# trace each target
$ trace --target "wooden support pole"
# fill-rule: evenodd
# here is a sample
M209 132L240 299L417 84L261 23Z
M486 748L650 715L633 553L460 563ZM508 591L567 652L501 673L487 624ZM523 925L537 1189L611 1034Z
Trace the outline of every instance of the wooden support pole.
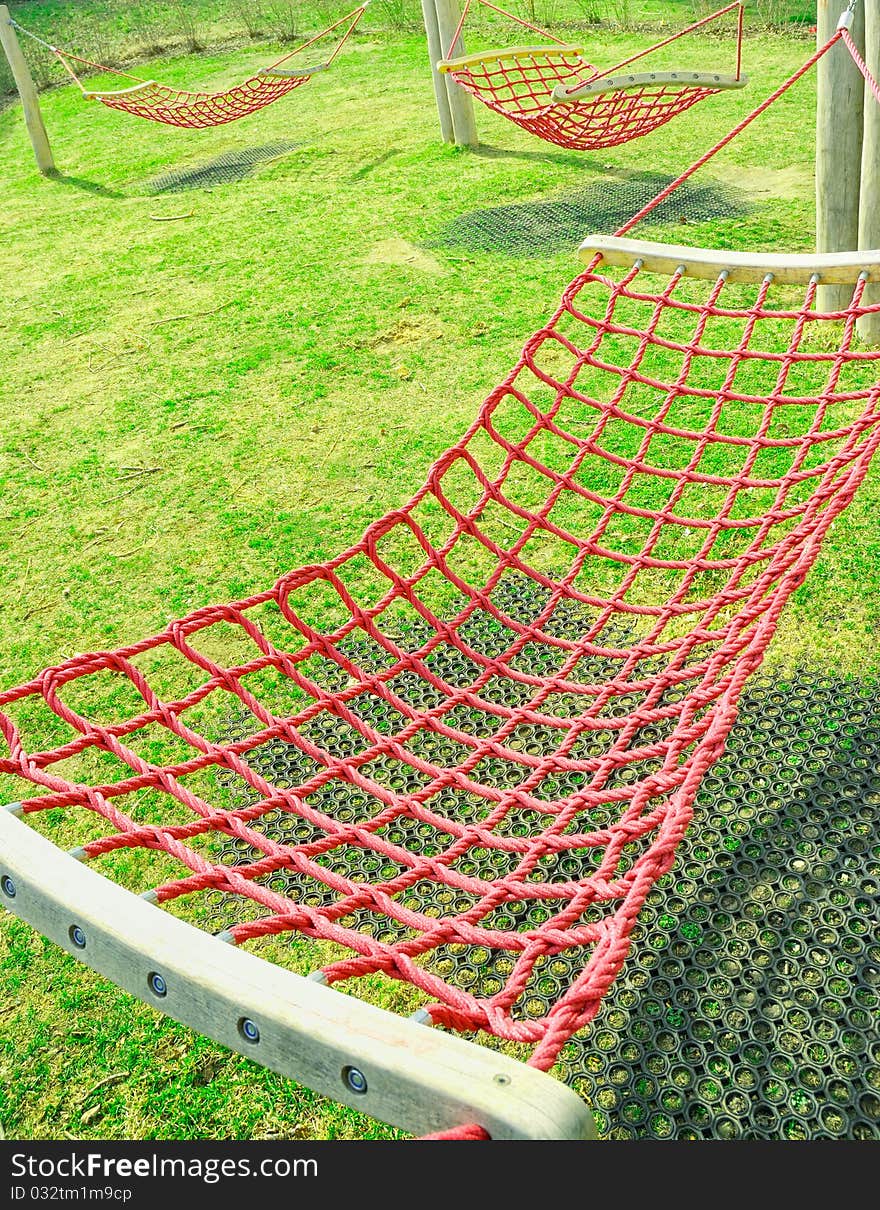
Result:
M880 106L866 83L864 97L864 113L859 224L859 249L880 249ZM876 80L880 80L880 0L864 0L865 24L865 59L869 70ZM880 313L858 320L858 332L863 339L873 344L880 344ZM864 300L873 304L880 303L880 287L871 284L865 289Z
M864 82L846 47L838 43L817 64L816 185L816 225L817 253L851 251L858 247L860 186L863 130ZM825 44L837 28L843 6L841 0L817 0L817 39L820 46ZM838 310L847 307L851 297L849 286L820 286L817 305L823 310ZM851 35L857 46L864 47L864 21L863 10L860 4L852 15Z
M452 120L454 141L456 145L476 147L479 143L476 127L472 97L449 76L444 74L443 81L446 87L449 107ZM437 25L441 47L441 57L449 52L451 42L460 21L461 13L456 0L433 0L436 13ZM465 53L463 45L460 40L455 50L457 55Z
M431 68L434 92L440 125L441 135L444 142L454 143L454 130L447 89L447 82L444 76L439 73L436 66L437 62L443 58L444 52L440 37L434 0L421 0L422 11L427 37L428 52Z
M27 64L15 33L8 7L0 3L0 42L6 55L21 100L26 125L40 173L51 176L56 169L40 108L36 89Z

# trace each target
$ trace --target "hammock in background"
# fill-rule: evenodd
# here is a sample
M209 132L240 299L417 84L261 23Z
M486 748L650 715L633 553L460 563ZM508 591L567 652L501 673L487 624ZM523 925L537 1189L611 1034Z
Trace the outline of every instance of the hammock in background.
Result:
M359 7L243 83L218 92L196 92L177 89L106 67L54 46L12 21L17 30L50 50L80 88L85 99L97 101L111 109L123 111L151 121L192 129L216 127L259 111L309 81L313 75L330 67L357 26L370 1L366 0ZM88 89L74 70L73 62L135 81L130 87L113 91ZM320 63L300 68L287 66L288 61L341 26L346 27L328 57Z
M591 64L583 47L566 44L545 31L485 0L477 2L549 40L553 45L518 47L454 56L472 3L468 0L446 55L436 66L483 103L536 136L567 149L592 150L620 145L649 133L716 92L744 87L748 80L741 73L743 5L733 3L603 72ZM738 12L736 67L734 75L684 70L629 73L624 70L633 63L734 11Z

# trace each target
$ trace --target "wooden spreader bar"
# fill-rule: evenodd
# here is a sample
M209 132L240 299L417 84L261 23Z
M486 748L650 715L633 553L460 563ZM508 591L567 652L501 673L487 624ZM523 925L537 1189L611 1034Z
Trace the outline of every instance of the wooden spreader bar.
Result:
M259 74L265 76L287 78L308 77L328 69L330 65L327 62L309 67L298 68L270 67L262 70Z
M437 64L437 69L441 72L449 73L465 68L512 60L529 59L553 59L576 56L582 58L586 64L586 52L583 46L556 44L548 46L519 46L471 53L451 59L441 59Z
M608 265L629 267L639 261L644 271L670 275L682 268L686 276L714 280L724 271L731 281L759 282L769 275L778 282L804 285L814 277L822 284L833 283L854 284L862 274L869 281L880 281L880 249L853 252L792 254L742 252L692 247L597 234L586 237L579 250L580 259L590 262L597 252Z
M159 87L156 81L152 80L146 80L126 88L111 90L83 90L83 99L88 100L98 100L102 98L111 98L113 97L131 95L154 88Z
M574 1092L549 1075L459 1037L398 1016L279 967L193 927L107 879L37 833L12 808L0 809L0 901L7 909L111 981L162 1012L252 1060L365 1113L418 1135L478 1123L495 1139L587 1139L596 1137L591 1112Z
M680 71L630 73L605 76L568 88L564 83L556 85L553 92L553 99L563 101L574 101L603 93L654 85L678 85L697 88L705 88L718 91L740 89L748 83L747 77L708 72Z

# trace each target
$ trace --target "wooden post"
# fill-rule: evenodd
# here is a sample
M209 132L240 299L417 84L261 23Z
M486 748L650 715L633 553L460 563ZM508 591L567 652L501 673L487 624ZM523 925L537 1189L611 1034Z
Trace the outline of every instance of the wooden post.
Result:
M859 225L859 249L880 249L880 107L866 83L864 95L864 114ZM864 0L865 24L865 55L867 66L875 79L880 80L880 0ZM880 344L880 314L861 318L858 324L859 336L873 344ZM873 304L880 303L880 287L872 285L866 288L863 299Z
M816 208L817 252L853 251L859 245L859 208L864 106L864 81L846 48L839 43L820 60L817 67ZM841 15L842 0L817 0L817 39L820 47L833 35ZM823 310L845 309L852 294L847 286L823 286L818 290L818 307ZM864 47L864 20L862 7L858 6L852 17L851 34L857 46Z
M477 134L472 97L453 80L448 75L444 75L443 79L447 92L448 103L452 121L454 142L459 146L477 146L479 142ZM433 0L435 9L442 56L450 50L450 44L460 20L461 13L456 0ZM463 43L459 42L456 50L459 55L464 53Z
M56 169L41 112L35 86L17 38L8 8L5 4L0 4L0 42L7 57L22 104L26 126L29 134L39 171L44 175L53 175Z
M445 49L441 43L434 0L421 0L424 23L426 28L428 49L435 97L443 142L454 143L454 130L447 89L447 82L444 76L439 73L436 66L437 62L442 59Z

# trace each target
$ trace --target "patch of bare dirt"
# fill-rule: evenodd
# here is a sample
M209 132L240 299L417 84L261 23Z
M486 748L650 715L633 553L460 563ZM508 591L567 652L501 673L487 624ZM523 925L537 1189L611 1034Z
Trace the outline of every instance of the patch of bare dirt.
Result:
M436 275L440 275L446 272L445 267L433 256L409 242L399 238L393 238L381 241L373 246L364 258L365 263L403 265Z

